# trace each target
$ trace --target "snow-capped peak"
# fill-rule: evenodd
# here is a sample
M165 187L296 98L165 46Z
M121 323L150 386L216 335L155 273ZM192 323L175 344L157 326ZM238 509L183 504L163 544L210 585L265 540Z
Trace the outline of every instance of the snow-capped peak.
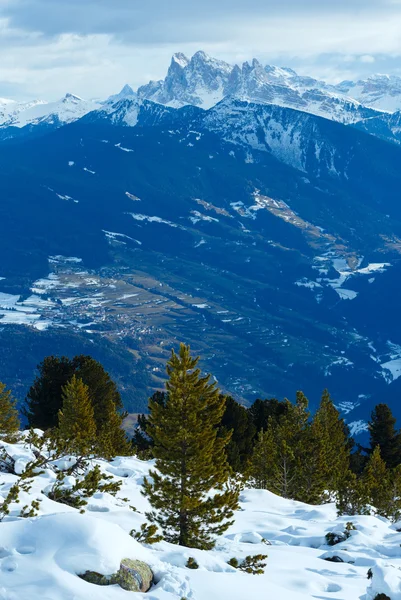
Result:
M72 122L80 118L89 112L94 110L100 106L94 102L85 100L71 93L67 93L62 99L54 102L35 101L22 104L15 104L6 107L6 111L0 111L0 126L5 127L13 126L19 128L28 125L41 123L45 122L49 124L64 124Z
M225 95L224 90L228 83L233 67L223 61L215 59L202 51L197 51L190 60L183 53L178 53L173 56L166 78L157 82L152 82L138 89L138 96L169 106L178 107L190 104L208 108L220 101Z
M138 96L137 95L129 84L125 84L121 91L117 94L115 94L109 97L103 104L113 104L120 101L121 100L129 98L130 99L134 99Z
M174 63L178 64L181 68L185 68L189 63L189 59L183 53L179 52L174 54L171 62Z
M84 100L80 97L71 93L66 93L63 99L61 100L64 102L72 101L75 102L80 102Z
M242 66L233 66L223 61L215 59L202 51L197 51L190 60L183 53L178 53L173 56L166 78L158 82L153 81L138 89L138 97L173 107L181 107L185 105L193 105L208 109L229 96L260 103L274 104L293 108L342 122L351 123L376 114L371 110L362 108L360 103L349 98L349 94L312 77L299 76L293 69L268 65L264 66L256 57L250 62L244 62Z

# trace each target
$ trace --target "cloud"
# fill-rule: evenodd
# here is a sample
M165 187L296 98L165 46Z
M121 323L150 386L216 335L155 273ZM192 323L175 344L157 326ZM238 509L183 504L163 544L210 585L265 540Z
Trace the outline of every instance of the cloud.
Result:
M179 0L0 0L0 96L15 88L15 95L37 96L54 98L68 90L87 97L103 97L118 90L126 81L137 86L150 80L164 77L172 52L183 51L189 55L200 49L232 63L250 59L255 55L265 62L287 65L316 76L324 76L332 80L362 76L374 69L398 71L396 57L401 56L401 42L398 25L401 19L401 2L397 0L306 0L247 0L203 0L199 2Z
M368 55L363 55L360 57L360 61L363 63L371 64L375 62L375 57L371 55L367 54Z
M300 16L318 15L324 18L334 14L348 16L361 12L366 15L370 13L387 13L397 11L399 6L390 0L338 0L334 3L323 0L306 0L302 2L298 0L249 0L245 3L241 0L202 0L202 2L188 2L188 0L117 0L92 0L4 0L0 5L0 9L3 16L9 19L10 26L51 36L67 33L76 33L81 35L96 34L107 34L132 40L138 40L138 32L143 43L147 40L160 41L160 36L176 41L185 36L184 24L191 31L208 23L211 26L218 21L220 35L224 36L225 22L257 22L261 16L266 20L284 16L288 22ZM208 33L204 30L203 35Z

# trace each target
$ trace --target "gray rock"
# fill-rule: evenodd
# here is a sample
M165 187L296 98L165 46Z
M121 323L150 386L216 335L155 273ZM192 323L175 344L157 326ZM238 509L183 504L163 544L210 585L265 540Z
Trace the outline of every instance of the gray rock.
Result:
M78 576L89 583L102 586L113 585L118 585L123 589L127 591L138 592L147 592L150 588L153 582L153 572L147 564L141 561L126 558L121 561L118 572L108 577L94 571L88 571Z

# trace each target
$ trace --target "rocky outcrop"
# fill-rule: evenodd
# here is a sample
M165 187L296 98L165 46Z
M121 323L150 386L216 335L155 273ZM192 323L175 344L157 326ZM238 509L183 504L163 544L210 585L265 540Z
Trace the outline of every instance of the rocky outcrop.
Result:
M144 562L127 558L121 561L119 570L114 575L106 576L94 571L88 571L78 576L89 583L101 586L114 585L118 585L123 589L127 591L138 592L147 592L150 588L153 581L153 573L149 566Z

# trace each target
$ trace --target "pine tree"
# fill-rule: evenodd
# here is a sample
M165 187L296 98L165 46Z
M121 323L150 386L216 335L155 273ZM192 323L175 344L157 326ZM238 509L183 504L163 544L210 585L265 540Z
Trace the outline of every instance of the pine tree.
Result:
M47 356L38 366L38 374L27 395L23 412L27 419L30 427L46 430L58 425L58 412L62 406L62 389L72 377L74 373L74 368L69 358L63 357Z
M371 419L369 423L370 441L370 454L372 454L377 446L379 446L382 458L385 462L388 468L393 468L401 463L401 437L395 426L396 420L392 413L390 408L385 404L378 404L372 412Z
M320 504L326 500L326 494L328 478L328 473L325 430L321 420L315 418L310 425L306 426L300 437L298 451L301 458L298 468L298 479L296 495L296 499L311 504Z
M63 404L58 416L59 422L59 429L60 435L63 440L67 441L71 452L84 456L92 452L96 444L96 426L93 407L89 397L89 390L82 380L73 375L72 379L63 388Z
M210 381L210 375L201 378L197 365L199 358L191 358L189 346L181 344L178 356L173 350L167 365L168 381L166 385L168 394L165 404L149 401L150 414L146 432L153 439L156 471L150 471L152 481L145 478L143 492L148 498L154 510L146 515L150 521L160 526L167 541L190 547L208 549L214 546L214 536L222 534L228 527L238 503L238 489L228 487L230 472L226 457L226 449L231 434L218 435L222 417L225 409L225 399ZM211 495L211 489L218 490Z
M111 459L117 455L122 456L126 456L132 454L132 447L123 428L123 415L117 411L114 403L109 399L104 405L103 422L97 430L97 445L98 451L104 458Z
M399 465L391 471L390 476L391 499L390 504L388 508L388 517L394 521L399 521L401 517L401 465Z
M267 427L266 431L260 431L257 437L252 456L249 470L250 484L257 489L269 490L277 493L281 490L277 486L278 473L277 470L277 459L274 427L271 422Z
M58 412L62 408L63 398L63 388L71 379L73 375L82 380L88 387L89 394L94 410L95 421L99 430L107 423L109 406L113 403L117 412L122 411L123 406L120 395L114 382L101 364L90 356L78 355L73 358L48 356L38 366L39 373L29 391L26 400L24 411L30 426L46 430L57 425L58 421Z
M356 515L366 515L370 514L369 502L370 503L369 491L363 480L351 471L348 471L338 485L336 505L339 516L343 515L347 515L351 516Z
M226 406L222 421L222 433L232 431L232 435L226 450L229 464L235 472L242 472L246 469L253 451L253 442L255 437L256 429L253 423L252 416L246 408L231 397L227 395L226 400Z
M382 459L379 446L376 446L367 464L362 477L363 482L366 487L371 503L376 510L377 514L381 516L387 517L391 509L390 506L392 502L392 492L390 482L390 474L383 459Z
M106 456L126 455L131 453L131 447L128 443L121 425L126 415L122 410L123 405L116 385L100 363L89 356L79 355L71 359L64 357L59 358L52 356L46 358L38 367L39 373L27 396L24 412L31 427L36 427L46 430L56 426L58 422L58 414L63 404L63 389L71 380L74 375L87 386L87 392L93 408L98 437L98 449L102 444Z
M137 453L141 455L149 456L149 455L153 457L153 441L147 432L148 416L144 414L138 415L138 421L133 436L132 443ZM162 391L155 391L149 400L149 404L152 401L165 405L167 398L167 393Z
M20 427L20 422L16 405L16 401L12 399L11 393L4 384L0 382L0 438L8 442L13 442Z
M289 405L284 401L280 401L274 398L272 399L257 399L248 410L252 418L257 434L261 431L265 431L271 419L276 423L280 422L280 418L286 414Z
M285 399L285 409L278 423L275 419L270 419L265 433L259 435L251 463L251 475L255 481L263 481L264 487L283 497L303 500L303 484L304 475L303 468L304 464L305 438L308 427L309 414L308 409L308 401L302 392L297 392L295 405ZM268 461L263 468L263 456ZM258 475L258 468L262 469Z
M318 428L321 436L320 443L321 452L323 453L322 459L322 463L324 470L322 476L325 482L324 485L326 490L332 493L336 491L340 482L349 469L350 459L350 449L352 445L349 436L349 431L338 411L335 407L327 390L324 390L320 405L313 419L313 425Z

